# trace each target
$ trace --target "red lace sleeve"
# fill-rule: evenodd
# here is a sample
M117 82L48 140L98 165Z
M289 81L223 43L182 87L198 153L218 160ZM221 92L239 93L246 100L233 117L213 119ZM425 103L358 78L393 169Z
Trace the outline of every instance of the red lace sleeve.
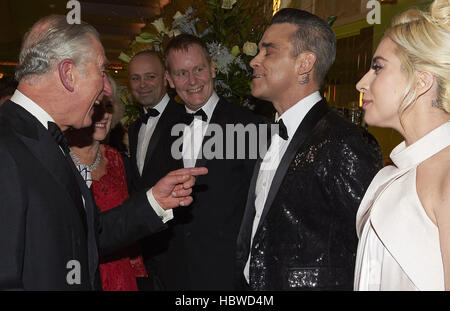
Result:
M105 145L104 155L107 160L105 174L97 181L93 181L92 190L93 191L95 200L101 212L119 205L129 197L124 166L119 152L109 146Z

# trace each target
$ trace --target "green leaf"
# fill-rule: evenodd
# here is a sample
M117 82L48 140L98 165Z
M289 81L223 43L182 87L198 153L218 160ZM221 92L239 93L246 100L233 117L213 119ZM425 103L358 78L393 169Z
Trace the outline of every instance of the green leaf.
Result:
M329 16L326 20L329 26L332 27L332 26L337 19L339 17L335 16Z
M137 36L144 40L154 40L152 41L158 40L158 39L157 35L151 34L147 32L144 32L140 34Z

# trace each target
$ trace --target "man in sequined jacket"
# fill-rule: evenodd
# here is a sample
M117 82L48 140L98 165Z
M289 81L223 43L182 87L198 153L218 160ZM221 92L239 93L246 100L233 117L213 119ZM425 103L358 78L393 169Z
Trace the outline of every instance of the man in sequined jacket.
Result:
M364 129L345 120L329 110L327 103L320 95L319 90L327 72L334 61L336 52L336 38L328 24L313 14L295 9L283 9L275 15L259 44L259 52L250 63L253 69L253 96L272 102L277 112L278 134L273 135L270 147L263 159L257 162L251 183L245 212L237 242L237 282L239 287L256 290L352 290L357 237L355 230L355 217L360 202L373 177L381 167L381 152L375 139Z

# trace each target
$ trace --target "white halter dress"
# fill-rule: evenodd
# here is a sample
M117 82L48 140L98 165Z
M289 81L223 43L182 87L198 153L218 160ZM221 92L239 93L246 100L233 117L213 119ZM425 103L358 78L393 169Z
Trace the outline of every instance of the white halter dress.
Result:
M389 166L384 168L377 174L366 192L357 214L357 232L360 239L359 243L355 269L354 290L445 290L443 265L440 248L438 229L426 214L417 194L416 183L416 170L418 165L450 145L450 121L440 126L407 148L404 141L394 149L390 156L395 166Z

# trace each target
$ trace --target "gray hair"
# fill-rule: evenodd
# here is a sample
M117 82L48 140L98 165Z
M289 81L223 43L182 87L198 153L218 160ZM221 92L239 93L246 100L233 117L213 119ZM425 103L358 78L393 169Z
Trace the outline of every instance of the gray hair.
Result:
M94 27L84 22L80 24L67 24L66 16L60 15L52 15L43 18L36 22L29 31L25 34L19 58L19 64L16 70L15 75L16 80L19 81L24 78L29 80L34 76L39 76L48 73L56 65L65 59L71 59L77 67L79 65L82 72L86 63L93 60L94 56L92 46L92 37L99 39L99 34Z

